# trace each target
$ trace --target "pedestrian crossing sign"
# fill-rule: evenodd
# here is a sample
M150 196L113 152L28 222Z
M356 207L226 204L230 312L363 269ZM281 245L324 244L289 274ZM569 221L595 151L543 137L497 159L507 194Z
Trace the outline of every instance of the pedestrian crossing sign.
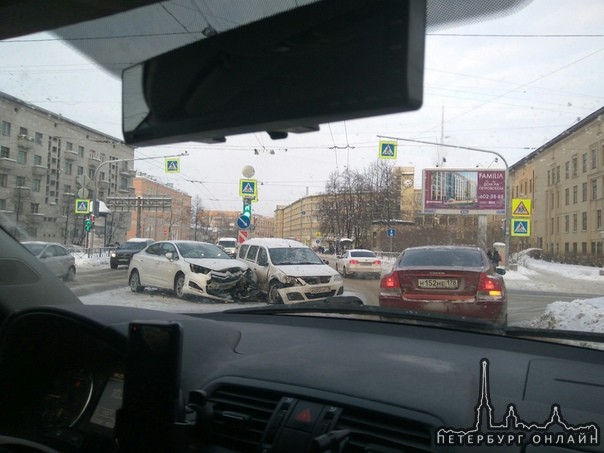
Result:
M397 141L379 141L379 158L384 159L397 159Z
M91 205L90 200L86 199L76 199L75 202L75 214L89 214L90 212L90 207Z
M180 158L166 158L165 161L165 172L168 173L180 173Z
M531 211L531 199L512 199L512 217L530 217Z
M512 236L526 237L530 236L530 220L526 220L512 219Z
M239 186L239 196L247 198L257 199L258 194L257 187L257 180L253 179L241 179Z

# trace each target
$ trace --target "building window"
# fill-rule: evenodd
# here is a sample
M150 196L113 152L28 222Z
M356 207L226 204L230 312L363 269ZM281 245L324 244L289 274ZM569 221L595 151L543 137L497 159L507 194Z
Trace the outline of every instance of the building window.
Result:
M577 247L577 243L575 242L572 243L572 248L573 254L576 254L578 249Z
M570 163L568 160L565 164L565 178L568 179L569 179L570 175Z
M10 150L8 147L2 146L0 148L0 158L9 158L10 154Z
M582 184L582 200L583 202L587 201L588 195L588 189L587 182L583 183Z
M38 155L34 155L33 164L38 166L42 166L42 156Z
M73 143L71 142L66 142L66 150L70 151L73 150Z
M568 233L569 231L569 215L565 215L565 232Z
M84 147L82 146L78 146L78 156L80 157L84 157Z
M42 145L43 134L39 132L36 132L35 135L35 140L36 144Z
M100 159L103 163L106 159L106 155L105 153L101 153L100 155Z
M17 161L19 164L23 164L23 165L27 163L27 152L24 151L19 149L17 157Z
M8 175L6 174L0 174L0 187L7 187L8 183Z
M78 166L77 169L77 175L80 176L84 174L84 168L82 166Z
M574 186L573 189L573 204L576 204L578 201L578 186Z
M72 173L72 163L70 162L66 162L65 165L65 171L66 175L71 175Z
M584 153L582 156L582 171L583 173L587 172L588 162L588 157L587 153Z
M592 190L592 200L593 200L597 199L598 191L597 179L593 179L591 182Z
M92 180L94 177L95 169L93 168L89 168L89 172L88 175Z
M71 185L66 185L68 184L64 185L64 192L67 193L71 193L72 189Z
M588 220L587 212L582 212L582 231L586 231L587 230L587 226Z
M597 229L601 229L602 227L602 211L603 210L600 209L596 210L596 227Z
M28 134L28 129L24 127L20 127L19 130L19 135L27 136Z
M573 214L573 232L577 232L578 224L578 216L575 212L575 214Z
M569 244L567 241L565 244L565 253L568 253L569 251Z
M594 169L597 167L597 154L596 149L592 149L591 152L591 168Z
M16 179L16 186L19 187L25 187L26 185L26 181L25 177L19 176Z
M41 182L41 180L39 179L33 179L32 184L32 191L36 192L40 192Z
M583 255L587 254L587 242L582 242L581 247L582 253Z
M6 199L0 199L0 210L6 210Z
M572 158L572 175L573 177L577 177L578 171L578 160L576 156Z
M10 136L11 132L11 123L9 122L3 121L2 124L2 132L1 132L3 136Z
M39 211L39 203L31 203L30 205L30 209L32 214L34 213L38 213Z

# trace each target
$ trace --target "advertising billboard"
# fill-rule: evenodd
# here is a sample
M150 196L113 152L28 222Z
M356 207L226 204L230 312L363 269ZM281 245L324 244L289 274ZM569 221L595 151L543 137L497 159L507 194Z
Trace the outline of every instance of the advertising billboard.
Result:
M425 214L482 214L505 215L505 201L506 183L504 170L435 168L423 170L423 209Z

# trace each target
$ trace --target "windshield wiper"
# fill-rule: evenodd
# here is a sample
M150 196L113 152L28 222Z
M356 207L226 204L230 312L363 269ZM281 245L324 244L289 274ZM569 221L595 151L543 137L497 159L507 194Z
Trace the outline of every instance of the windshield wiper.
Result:
M386 321L402 319L412 321L417 324L445 327L462 327L467 329L503 333L506 326L497 325L488 321L471 318L449 317L427 312L420 312L397 309L390 309L377 306L364 305L357 296L332 296L320 301L312 301L290 304L274 305L225 310L224 313L249 314L279 314L327 313L353 315L371 315Z
M568 330L554 329L529 328L523 327L509 326L504 329L505 335L511 337L534 338L544 339L549 338L553 340L558 340L581 341L597 343L604 343L604 333Z

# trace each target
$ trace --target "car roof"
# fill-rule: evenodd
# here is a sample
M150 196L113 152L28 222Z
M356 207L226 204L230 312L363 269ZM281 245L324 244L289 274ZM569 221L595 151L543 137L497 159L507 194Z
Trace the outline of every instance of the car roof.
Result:
M433 250L452 250L450 251L459 250L469 250L482 251L481 247L476 246L464 245L432 245L428 246L424 246L408 247L403 251L412 250L424 250L428 251Z
M154 239L150 238L130 238L132 239L128 239L127 242L139 242L150 241L154 241Z
M269 248L277 248L298 247L302 247L307 248L306 245L298 241L290 239L276 238L253 238L245 241L242 245L263 245Z
M66 247L61 244L55 242L37 241L24 241L20 243L22 244L41 245L58 245L62 247Z

